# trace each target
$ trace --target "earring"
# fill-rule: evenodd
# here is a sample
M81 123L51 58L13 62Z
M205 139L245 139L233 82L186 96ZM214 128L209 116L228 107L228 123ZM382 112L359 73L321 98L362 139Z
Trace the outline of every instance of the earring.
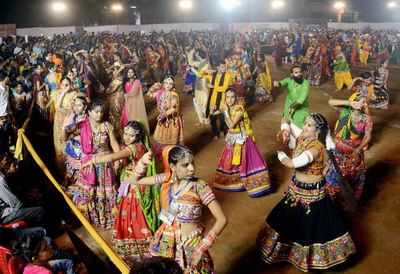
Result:
M176 174L175 173L173 174L172 183L174 183L178 182L178 179Z

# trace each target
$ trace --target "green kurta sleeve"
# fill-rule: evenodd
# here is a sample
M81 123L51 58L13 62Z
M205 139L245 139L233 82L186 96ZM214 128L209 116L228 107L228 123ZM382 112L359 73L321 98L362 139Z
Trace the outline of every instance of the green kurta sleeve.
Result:
M281 87L287 87L290 81L290 78L286 78L282 80L279 82L279 83Z

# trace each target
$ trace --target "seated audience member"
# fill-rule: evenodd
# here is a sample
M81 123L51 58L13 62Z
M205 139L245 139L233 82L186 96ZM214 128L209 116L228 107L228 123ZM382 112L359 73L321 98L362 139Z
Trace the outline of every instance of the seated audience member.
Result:
M43 221L45 214L45 210L41 207L32 207L24 208L22 202L13 194L8 185L5 178L4 174L0 172L0 224L5 224L18 221L23 220L31 224L39 224Z
M27 264L24 269L23 274L48 274L57 273L74 274L74 262L69 259L57 259L56 252L51 245L51 242L49 238L46 237L41 240L33 247L30 260L30 263Z

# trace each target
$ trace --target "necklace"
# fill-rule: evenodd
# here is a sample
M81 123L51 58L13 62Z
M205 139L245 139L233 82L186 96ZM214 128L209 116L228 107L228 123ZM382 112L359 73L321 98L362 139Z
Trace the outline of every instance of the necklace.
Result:
M176 185L172 185L170 189L169 194L170 208L172 212L177 212L178 208L178 206L177 202L179 198L191 188L192 184L192 182L187 180L182 180L175 191L174 186Z
M92 131L92 135L93 141L94 143L98 143L100 141L99 137L100 139L100 135L99 133L101 132L101 128L102 124L100 123L90 121L90 123Z

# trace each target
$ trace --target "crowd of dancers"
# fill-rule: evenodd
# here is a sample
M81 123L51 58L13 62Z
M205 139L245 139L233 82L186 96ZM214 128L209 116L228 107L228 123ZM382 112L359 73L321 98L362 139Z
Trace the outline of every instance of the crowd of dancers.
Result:
M89 221L98 229L112 231L112 243L119 255L130 263L152 256L174 259L184 273L214 273L213 263L208 251L227 225L227 220L213 190L238 192L246 191L251 198L265 196L274 189L267 164L257 144L247 109L250 105L274 103L272 89L288 90L277 140L288 147L286 152L278 151L277 156L282 165L295 171L286 194L268 216L257 238L261 258L268 263L287 261L303 271L330 268L346 261L357 250L343 218L342 211L353 210L363 193L366 171L363 154L369 147L373 124L369 108L389 108L389 64L400 64L400 33L393 31L347 31L301 28L290 30L264 30L245 33L191 32L108 34L74 34L55 36L51 39L40 37L5 39L0 47L0 145L2 173L18 172L18 164L11 155L15 140L15 129L25 128L35 148L48 163L55 161L58 174L62 174L62 183L66 192ZM182 96L192 96L198 125L210 125L214 139L226 138L212 182L206 182L197 176L193 153L185 144L181 102ZM310 113L309 94L311 86L318 86L333 79L338 92L345 87L352 91L348 100L329 100L328 104L341 110L336 124L332 131L322 113ZM0 219L3 226L18 221L32 221L24 214L11 219L6 215L17 207L0 193ZM290 67L290 76L280 81L272 80L272 69L283 65ZM214 222L208 230L201 225L203 207L210 209ZM148 118L152 102L156 103L157 117L154 132ZM181 79L185 82L181 91L177 89L175 83ZM355 66L363 71L357 78L352 71ZM34 259L29 266L45 266ZM49 142L54 142L54 152L50 147Z

